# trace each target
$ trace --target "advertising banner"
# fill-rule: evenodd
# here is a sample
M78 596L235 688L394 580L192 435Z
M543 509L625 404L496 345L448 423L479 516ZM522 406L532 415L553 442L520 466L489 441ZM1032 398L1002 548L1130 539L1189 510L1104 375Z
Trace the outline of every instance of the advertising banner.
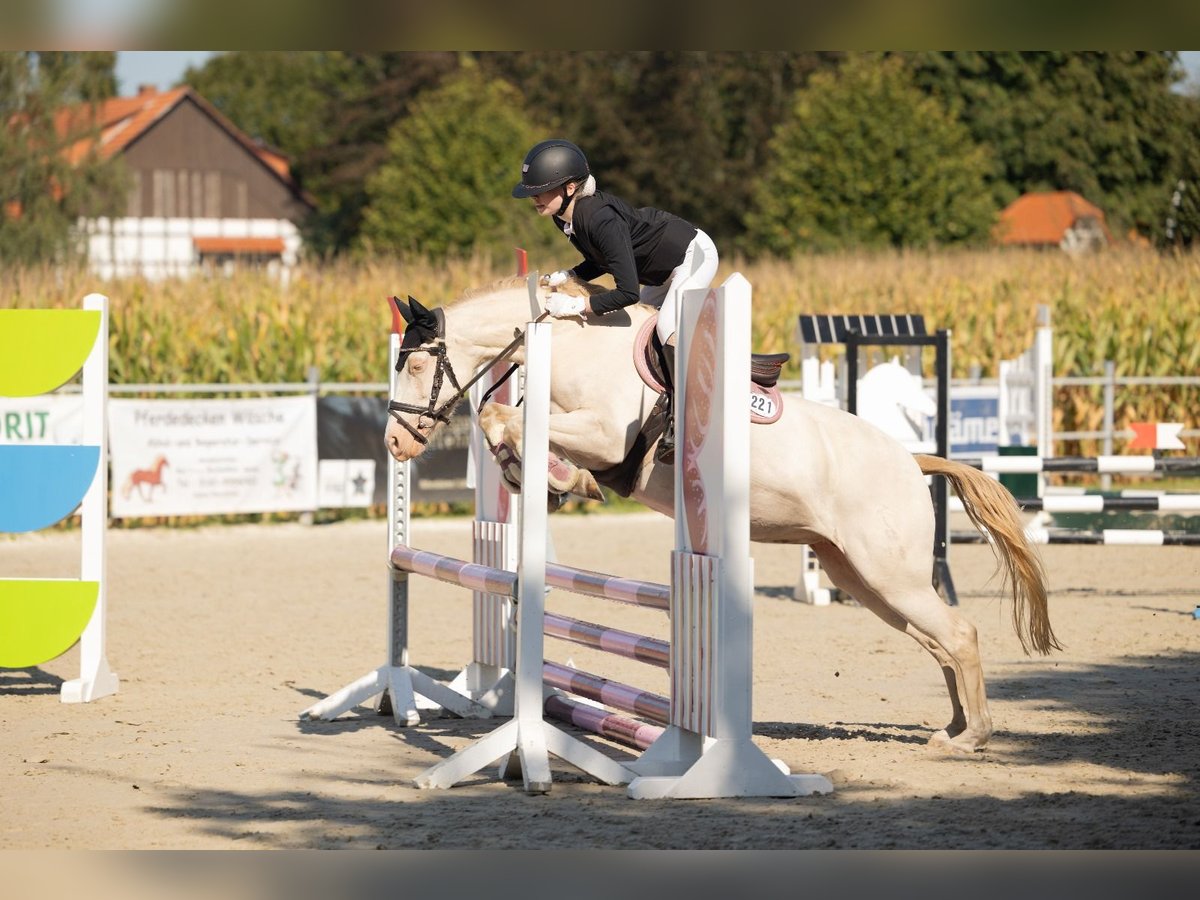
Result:
M109 437L113 484L111 511L114 517L217 514L314 510L317 505L316 403L312 396L220 400L109 400Z

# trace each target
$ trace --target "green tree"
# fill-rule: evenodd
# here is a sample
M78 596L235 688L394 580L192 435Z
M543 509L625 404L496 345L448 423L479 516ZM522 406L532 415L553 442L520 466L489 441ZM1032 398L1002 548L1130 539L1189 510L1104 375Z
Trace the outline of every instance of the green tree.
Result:
M1200 247L1200 85L1194 92L1178 98L1180 114L1179 123L1180 138L1172 148L1170 171L1176 178L1164 215L1162 244L1172 247Z
M388 141L388 158L367 181L368 206L364 211L360 245L368 249L418 252L438 256L468 253L475 248L499 258L510 256L514 245L536 251L562 248L563 239L552 225L536 216L527 203L511 199L511 187L519 178L519 160L541 134L527 119L518 91L504 81L486 78L475 65L470 64L416 101L409 116L395 124Z
M995 208L984 180L989 167L985 151L972 140L968 131L935 100L918 91L900 60L883 61L869 55L850 58L836 74L820 73L796 95L791 117L781 124L771 142L772 162L756 189L747 217L747 243L784 256L808 248L927 246L934 243L970 242L984 238L994 220Z
M946 104L970 130L974 139L992 149L989 183L998 204L1004 205L1026 191L1074 190L1102 208L1116 234L1133 228L1145 235L1161 239L1166 207L1178 175L1180 151L1198 138L1186 129L1185 99L1170 89L1184 77L1176 51L985 51L921 52L900 55L910 63L917 85Z
M200 68L190 67L184 75L184 81L215 106L244 132L293 158L301 157L315 147L329 142L333 137L330 108L336 102L357 102L360 98L350 76L352 65L345 53L338 51L232 51L213 56Z
M743 230L742 217L764 166L770 134L789 109L792 95L816 71L835 67L842 54L782 51L524 51L480 53L480 67L520 87L528 109L536 110L551 128L543 137L560 136L575 141L585 151L601 188L619 194L635 206L654 205L689 219L714 237L722 251L731 248Z
M64 53L44 54L21 51L0 53L0 118L6 125L0 133L0 262L26 264L62 261L82 255L84 249L75 230L80 220L119 214L125 202L127 183L123 165L99 157L97 102L113 94L113 53Z
M413 99L459 67L459 55L451 52L271 51L228 51L187 72L184 80L244 130L288 155L294 178L316 199L317 211L305 225L307 243L320 255L339 252L354 244L361 226L368 177L387 159L387 139L391 127L408 113Z

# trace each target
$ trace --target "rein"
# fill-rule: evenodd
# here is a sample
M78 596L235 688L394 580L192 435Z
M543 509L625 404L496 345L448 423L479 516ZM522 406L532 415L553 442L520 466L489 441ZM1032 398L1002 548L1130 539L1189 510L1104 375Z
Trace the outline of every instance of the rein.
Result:
M408 353L418 350L429 353L437 359L435 373L428 403L424 407L390 400L388 404L388 414L404 427L417 442L423 445L428 444L428 438L419 431L422 426L422 420L427 418L437 422L448 423L451 413L472 386L478 382L496 364L511 357L524 340L526 329L518 329L512 342L493 358L482 366L466 384L460 386L448 358L444 335L439 336L434 346L415 348ZM509 378L518 366L514 362L502 377L485 393L480 405L487 402L493 392ZM446 376L456 391L440 405L435 404ZM418 418L416 428L399 416L401 412L416 414ZM396 370L399 371L406 353L397 360ZM548 315L544 311L534 322L540 322Z

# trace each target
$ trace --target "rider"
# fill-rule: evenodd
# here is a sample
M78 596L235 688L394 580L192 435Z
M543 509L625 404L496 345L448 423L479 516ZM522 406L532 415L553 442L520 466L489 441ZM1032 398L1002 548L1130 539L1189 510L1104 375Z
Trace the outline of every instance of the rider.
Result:
M551 316L601 315L640 302L660 308L656 330L663 343L668 369L668 398L675 382L675 338L677 297L682 290L708 288L719 264L716 247L706 233L681 218L653 207L634 208L616 195L597 190L585 155L575 144L559 138L537 143L524 158L521 181L511 190L514 198L531 198L538 215L548 216L585 258L573 268L547 276L551 289L573 277L587 282L604 274L612 275L616 288L583 298L552 292L545 309ZM656 448L656 459L671 463L674 449L674 418L668 403L666 428Z

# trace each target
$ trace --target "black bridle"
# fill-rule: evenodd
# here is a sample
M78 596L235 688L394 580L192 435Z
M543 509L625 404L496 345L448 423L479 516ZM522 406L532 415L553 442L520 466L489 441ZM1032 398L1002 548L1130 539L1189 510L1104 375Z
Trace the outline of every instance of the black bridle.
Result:
M392 298L407 325L395 369L399 373L409 356L415 352L425 352L436 358L435 369L429 398L425 406L398 402L389 398L388 412L419 444L426 445L429 439L419 431L425 418L432 420L431 429L439 422L448 423L455 408L472 386L498 363L511 357L524 339L525 329L517 329L514 340L496 356L482 366L465 385L460 385L448 357L445 339L445 320L441 309L428 310L410 295L407 306L396 297ZM480 408L510 376L518 366L514 363L482 397ZM437 403L443 383L446 377L455 389L454 393L442 403ZM418 415L416 428L400 416L401 412ZM545 317L545 312L536 321Z

